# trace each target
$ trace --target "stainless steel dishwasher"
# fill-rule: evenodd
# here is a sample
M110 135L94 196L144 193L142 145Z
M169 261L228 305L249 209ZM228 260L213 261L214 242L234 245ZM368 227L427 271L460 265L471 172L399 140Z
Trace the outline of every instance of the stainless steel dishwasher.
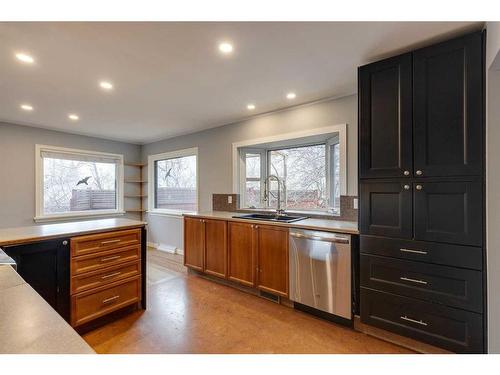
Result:
M290 229L289 238L290 286L290 299L294 302L295 308L313 313L319 312L320 316L331 318L340 317L341 322L346 319L352 321L351 267L351 235L296 229Z

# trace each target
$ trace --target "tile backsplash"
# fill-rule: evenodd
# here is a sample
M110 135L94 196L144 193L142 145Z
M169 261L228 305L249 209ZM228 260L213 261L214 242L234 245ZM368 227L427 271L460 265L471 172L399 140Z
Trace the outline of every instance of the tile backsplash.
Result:
M228 211L233 212L238 211L239 203L239 194L213 194L212 199L212 209L215 211ZM358 210L354 206L354 200L358 198L357 196L340 196L340 211L341 215L334 218L335 220L358 221ZM315 217L328 218L333 218L332 216L318 214L320 215L314 215ZM228 203L228 197L231 197L231 203Z

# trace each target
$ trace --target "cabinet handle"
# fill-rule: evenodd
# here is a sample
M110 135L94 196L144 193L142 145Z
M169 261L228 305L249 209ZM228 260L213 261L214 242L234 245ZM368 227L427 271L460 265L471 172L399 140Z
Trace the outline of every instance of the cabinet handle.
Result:
M121 242L121 239L117 239L113 240L103 241L101 243L101 246L103 246L115 243Z
M409 190L410 189L410 185L406 184L405 183L404 188L405 190Z
M111 303L115 301L121 297L119 295L115 295L115 296L102 300L102 304L106 304Z
M423 186L419 184L420 185L416 185L416 190L420 190L418 191L422 190Z
M116 276L120 275L122 273L120 271L110 274L102 276L101 279L104 279L102 280L106 279Z
M417 320L409 318L405 315L406 316L401 316L400 319L414 323L424 326L428 326L428 323L425 322L421 320Z
M105 258L101 258L101 262L105 262L121 258L121 256L119 255L115 256L113 256Z
M405 281L406 281L419 284L427 285L428 283L427 281L416 279L404 277L400 277L400 280Z
M417 254L426 255L429 253L426 251L419 250L415 250L402 248L399 250L402 252L412 253Z
M407 170L406 170L402 173L406 176L409 176L410 172Z
M416 175L420 176L424 174L423 173L421 170L417 170L416 173Z

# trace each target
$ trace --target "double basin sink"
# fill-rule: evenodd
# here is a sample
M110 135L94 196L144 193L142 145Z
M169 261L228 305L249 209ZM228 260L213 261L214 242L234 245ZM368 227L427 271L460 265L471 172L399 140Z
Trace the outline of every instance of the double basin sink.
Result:
M275 214L271 213L270 214L262 213L251 213L253 214L236 215L232 217L235 218L253 220L261 220L266 221L277 222L290 223L306 219L309 217L302 216L280 215Z

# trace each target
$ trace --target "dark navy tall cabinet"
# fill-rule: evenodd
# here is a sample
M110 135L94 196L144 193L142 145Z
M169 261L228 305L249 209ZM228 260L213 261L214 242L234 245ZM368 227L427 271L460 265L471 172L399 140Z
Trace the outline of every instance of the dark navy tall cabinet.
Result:
M360 67L358 72L359 122L360 274L360 314L363 322L455 352L480 353L485 351L486 307L485 290L485 207L484 60L483 33L478 32Z

